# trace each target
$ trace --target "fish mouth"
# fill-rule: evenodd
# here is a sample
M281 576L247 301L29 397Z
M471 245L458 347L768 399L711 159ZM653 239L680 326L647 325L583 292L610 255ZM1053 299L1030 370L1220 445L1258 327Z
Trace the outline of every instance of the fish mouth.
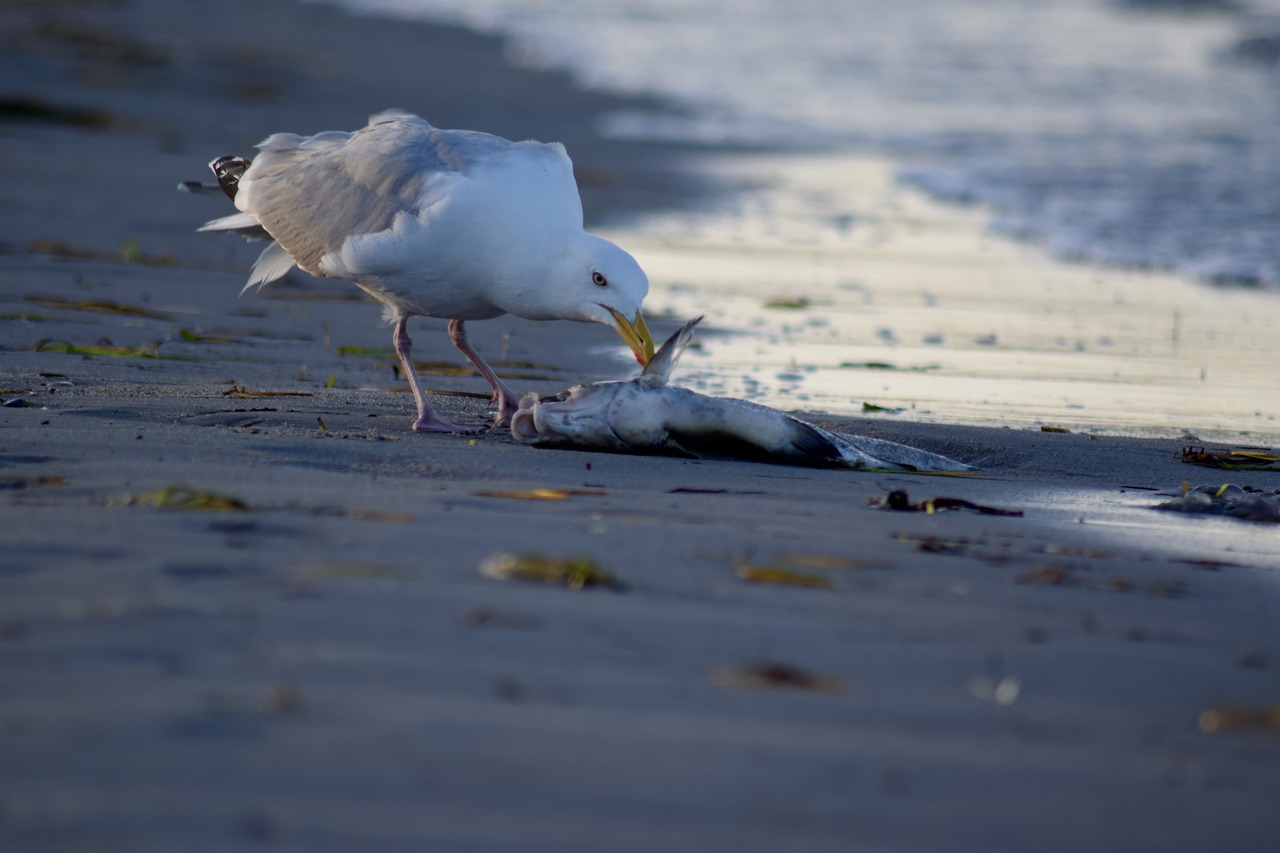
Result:
M515 439L525 444L534 443L539 437L539 431L536 420L536 416L533 411L533 406L536 402L527 407L522 400L521 408L511 417L510 429Z
M655 347L653 339L641 312L637 310L634 319L630 320L617 310L607 306L602 306L613 316L615 328L619 335L632 351L638 363L642 366L647 366L650 360L654 357Z
M543 446L570 446L618 448L627 446L617 435L609 421L611 404L614 398L612 391L617 383L606 383L596 386L576 386L552 397L540 398L533 394L526 394L511 419L510 428L513 438L522 443Z
M523 443L536 443L543 436L547 429L543 422L541 407L551 405L553 411L557 410L556 404L572 401L574 394L582 386L576 386L549 396L540 396L529 392L521 397L517 411L512 415L509 425L513 437Z

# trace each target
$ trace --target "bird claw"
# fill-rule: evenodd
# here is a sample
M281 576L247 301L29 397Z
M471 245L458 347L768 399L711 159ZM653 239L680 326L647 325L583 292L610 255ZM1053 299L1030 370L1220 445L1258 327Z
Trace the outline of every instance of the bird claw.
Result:
M514 411L510 412L500 410L495 413L495 417L491 425L488 426L485 435L487 437L502 428L509 428Z
M428 433L471 434L484 432L487 436L501 428L509 426L512 418L519 406L512 402L513 394L499 402L492 424L476 423L464 423L456 422L440 417L430 410L419 416L412 426L413 431Z

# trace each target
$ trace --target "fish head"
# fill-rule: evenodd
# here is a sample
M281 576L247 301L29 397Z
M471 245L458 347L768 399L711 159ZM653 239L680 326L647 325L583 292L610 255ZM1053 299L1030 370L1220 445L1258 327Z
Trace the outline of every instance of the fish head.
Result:
M513 437L521 443L543 445L577 445L619 450L627 450L627 445L616 434L611 424L612 405L618 390L633 383L607 382L576 386L558 394L541 398L534 394L526 394L520 401L519 407L512 417L510 427Z
M553 396L539 398L535 395L525 395L511 421L512 436L522 443L541 445L570 445L608 450L637 450L663 447L670 441L667 426L669 391L665 387L674 364L691 339L700 317L686 323L663 343L638 377L629 381L603 382L576 386Z

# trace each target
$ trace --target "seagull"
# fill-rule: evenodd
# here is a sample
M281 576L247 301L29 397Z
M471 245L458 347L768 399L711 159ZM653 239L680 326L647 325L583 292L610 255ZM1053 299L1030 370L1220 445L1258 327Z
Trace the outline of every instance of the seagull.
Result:
M351 281L382 303L386 320L392 324L394 348L417 401L417 417L411 428L424 432L473 432L484 427L453 422L432 412L413 366L407 322L414 315L447 319L449 337L494 390L498 424L508 423L520 400L468 342L464 322L511 314L531 320L569 319L613 326L642 366L654 355L654 344L640 309L649 281L633 257L612 242L584 232L581 202L568 153L560 143L516 142L478 131L440 129L408 111L390 110L371 116L367 126L354 132L327 131L309 137L277 132L259 144L255 160L229 155L210 163L219 187L189 182L180 189L222 189L240 212L207 222L199 231L236 233L251 240L271 240L255 263L242 293L280 278L296 266L316 276Z

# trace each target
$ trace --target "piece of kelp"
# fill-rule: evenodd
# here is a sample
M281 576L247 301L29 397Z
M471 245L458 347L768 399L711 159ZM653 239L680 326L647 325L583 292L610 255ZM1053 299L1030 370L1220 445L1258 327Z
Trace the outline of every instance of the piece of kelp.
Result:
M28 490L34 488L66 485L68 481L67 477L60 475L20 476L9 475L0 477L0 490Z
M909 372L926 372L941 369L941 365L935 364L905 366L899 366L889 362L873 361L866 361L862 362L843 362L838 366L843 369L854 369Z
M738 666L725 666L714 668L710 677L712 684L720 687L750 690L782 690L837 695L844 692L846 688L844 680L838 677L810 671L791 664L776 662L765 662Z
M123 502L126 505L154 506L160 509L182 511L249 511L251 508L247 502L235 497L215 492L178 485L174 485L159 490L126 497Z
M1098 578L1081 574L1063 566L1046 565L1036 567L1017 576L1013 582L1022 585L1039 585L1093 589L1125 594L1132 593L1144 593L1151 598L1164 599L1180 598L1189 594L1190 590L1186 585L1176 581L1151 581L1143 587L1123 577Z
M32 351L70 354L94 357L121 357L187 361L195 360L189 357L177 355L162 355L158 351L161 342L157 341L148 347L122 347L109 344L79 345L68 342L49 339L42 339L31 347Z
M1201 732L1212 734L1231 732L1243 733L1256 732L1280 733L1280 705L1246 706L1225 705L1208 708L1201 713L1198 720L1198 726Z
M865 413L878 413L897 414L905 411L905 408L899 407L887 407L868 402L863 402L861 410Z
M810 307L811 302L809 298L804 296L794 297L784 297L767 298L763 303L763 307L767 309L800 310Z
M132 316L161 320L172 320L171 315L150 309L103 300L67 300L55 297L31 295L25 297L25 301L45 307L58 309Z
M539 501L564 501L574 496L607 496L608 492L602 490L586 489L567 489L544 487L538 487L527 490L482 490L474 492L476 496Z
M178 331L179 338L184 341L190 343L221 344L235 344L244 342L242 339L228 335L210 334L197 332L193 329L183 328Z
M438 361L414 361L414 367L419 375L430 376L480 376L479 371L469 366L465 366L450 362ZM498 362L494 362L495 374L501 378L520 380L541 381L547 381L550 377L539 373L517 370L509 370L497 369Z
M1057 586L1072 586L1078 583L1077 577L1070 569L1059 566L1039 566L1023 573L1016 578L1015 582L1019 584L1031 584Z
M856 571L890 569L891 565L885 561L842 555L800 552L780 554L761 567L768 567L798 569L818 569Z
M44 254L67 260L77 260L132 263L147 266L175 266L178 259L169 255L154 255L143 253L139 250L135 241L128 241L118 253L79 248L59 240L46 240L35 240L28 245L28 251L33 254Z
M419 359L414 361L415 369L420 373L436 375L480 375L474 368L457 362ZM389 360L398 360L398 356L394 349L378 346L343 345L334 348L334 352L340 356ZM495 361L491 365L502 365L507 363ZM519 366L525 366L529 363L520 363Z
M308 397L314 395L310 392L278 391L248 391L245 386L236 386L221 392L221 396L226 397L246 399L257 399L273 397Z
M752 583L796 586L810 588L831 588L833 583L826 577L817 573L797 571L788 567L740 565L734 570L738 577Z
M1182 462L1221 469L1242 470L1280 470L1280 456L1267 450L1253 448L1239 449L1223 449L1211 450L1202 446L1185 446L1182 452Z
M883 499L875 495L869 500L869 505L892 511L934 513L951 510L967 510L987 515L1014 517L1020 517L1025 514L1020 510L1011 510L978 504L964 499L945 497L939 497L912 503L905 489L891 490Z
M454 362L414 360L415 371L420 375L429 376L479 376L477 369ZM533 368L540 370L555 370L555 368L538 368L530 362L512 362L499 360L490 363L499 378L536 381L546 381L551 378L542 373L518 369L505 371L502 367ZM383 347L340 346L333 349L339 356L378 359L393 361L398 359L394 350Z
M765 562L754 562L749 552L734 560L733 567L738 577L751 583L785 585L822 589L828 589L834 586L830 577L812 570L858 571L875 569L880 570L892 568L888 562L847 556L812 553L786 553L778 555Z
M924 553L963 556L973 554L973 548L981 543L965 538L947 538L931 534L917 534L898 532L890 535L897 541L904 544L911 544L919 551Z
M588 557L554 557L538 554L524 554L498 553L481 562L480 572L489 577L501 580L523 580L564 586L577 591L592 585L620 590L623 586L614 576Z

